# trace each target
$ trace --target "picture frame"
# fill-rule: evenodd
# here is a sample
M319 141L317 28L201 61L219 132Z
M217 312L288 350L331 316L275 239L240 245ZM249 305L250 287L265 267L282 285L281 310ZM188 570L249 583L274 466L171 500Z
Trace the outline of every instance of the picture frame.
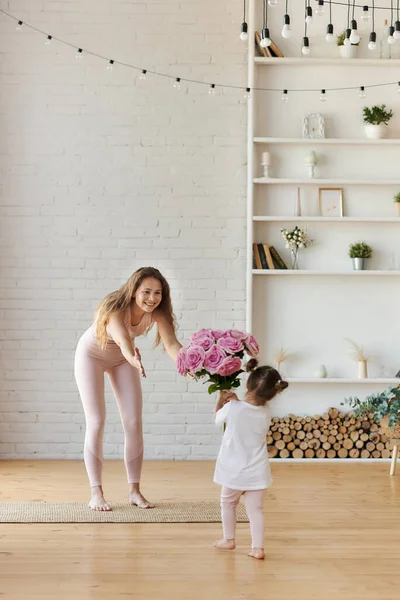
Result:
M343 217L343 188L318 188L318 210L319 216L324 217Z
M325 138L325 121L323 115L316 113L310 113L303 116L302 125L302 135L303 139L318 139Z

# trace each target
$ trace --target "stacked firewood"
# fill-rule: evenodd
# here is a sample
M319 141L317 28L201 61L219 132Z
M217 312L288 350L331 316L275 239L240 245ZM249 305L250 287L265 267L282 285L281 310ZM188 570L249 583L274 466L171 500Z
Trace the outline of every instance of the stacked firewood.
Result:
M352 411L347 413L340 412L334 407L324 414L320 415L301 417L290 414L283 418L274 417L267 438L268 449L270 458L389 458L391 454L391 443L387 436L379 432L379 425L373 421L372 416L357 418Z

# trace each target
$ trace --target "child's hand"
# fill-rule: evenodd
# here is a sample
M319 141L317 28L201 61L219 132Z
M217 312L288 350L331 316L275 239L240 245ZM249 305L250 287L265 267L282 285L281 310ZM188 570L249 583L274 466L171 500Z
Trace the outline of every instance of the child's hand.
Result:
M223 390L221 391L220 392L220 398L222 405L223 405L230 401L230 400L234 400L238 401L238 399L237 395L233 392L229 390Z

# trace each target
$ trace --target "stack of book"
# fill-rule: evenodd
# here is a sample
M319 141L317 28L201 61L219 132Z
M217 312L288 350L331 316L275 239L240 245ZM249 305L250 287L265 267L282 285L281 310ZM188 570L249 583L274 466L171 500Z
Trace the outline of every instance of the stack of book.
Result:
M287 269L287 266L275 248L266 244L260 243L253 243L253 269Z

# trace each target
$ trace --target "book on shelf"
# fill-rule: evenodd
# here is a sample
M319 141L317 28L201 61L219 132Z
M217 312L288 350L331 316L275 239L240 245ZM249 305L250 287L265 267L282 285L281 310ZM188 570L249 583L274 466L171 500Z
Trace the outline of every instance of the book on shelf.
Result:
M288 269L288 268L276 249L272 246L270 246L269 249L270 253L276 269Z
M253 263L255 263L255 268L261 270L262 268L261 258L259 252L258 245L257 243L253 243Z
M274 269L276 268L270 251L270 247L266 244L264 244L264 250L266 257L267 264L269 269Z
M277 251L274 247L264 243L253 243L253 268L261 270L288 269L285 263Z

